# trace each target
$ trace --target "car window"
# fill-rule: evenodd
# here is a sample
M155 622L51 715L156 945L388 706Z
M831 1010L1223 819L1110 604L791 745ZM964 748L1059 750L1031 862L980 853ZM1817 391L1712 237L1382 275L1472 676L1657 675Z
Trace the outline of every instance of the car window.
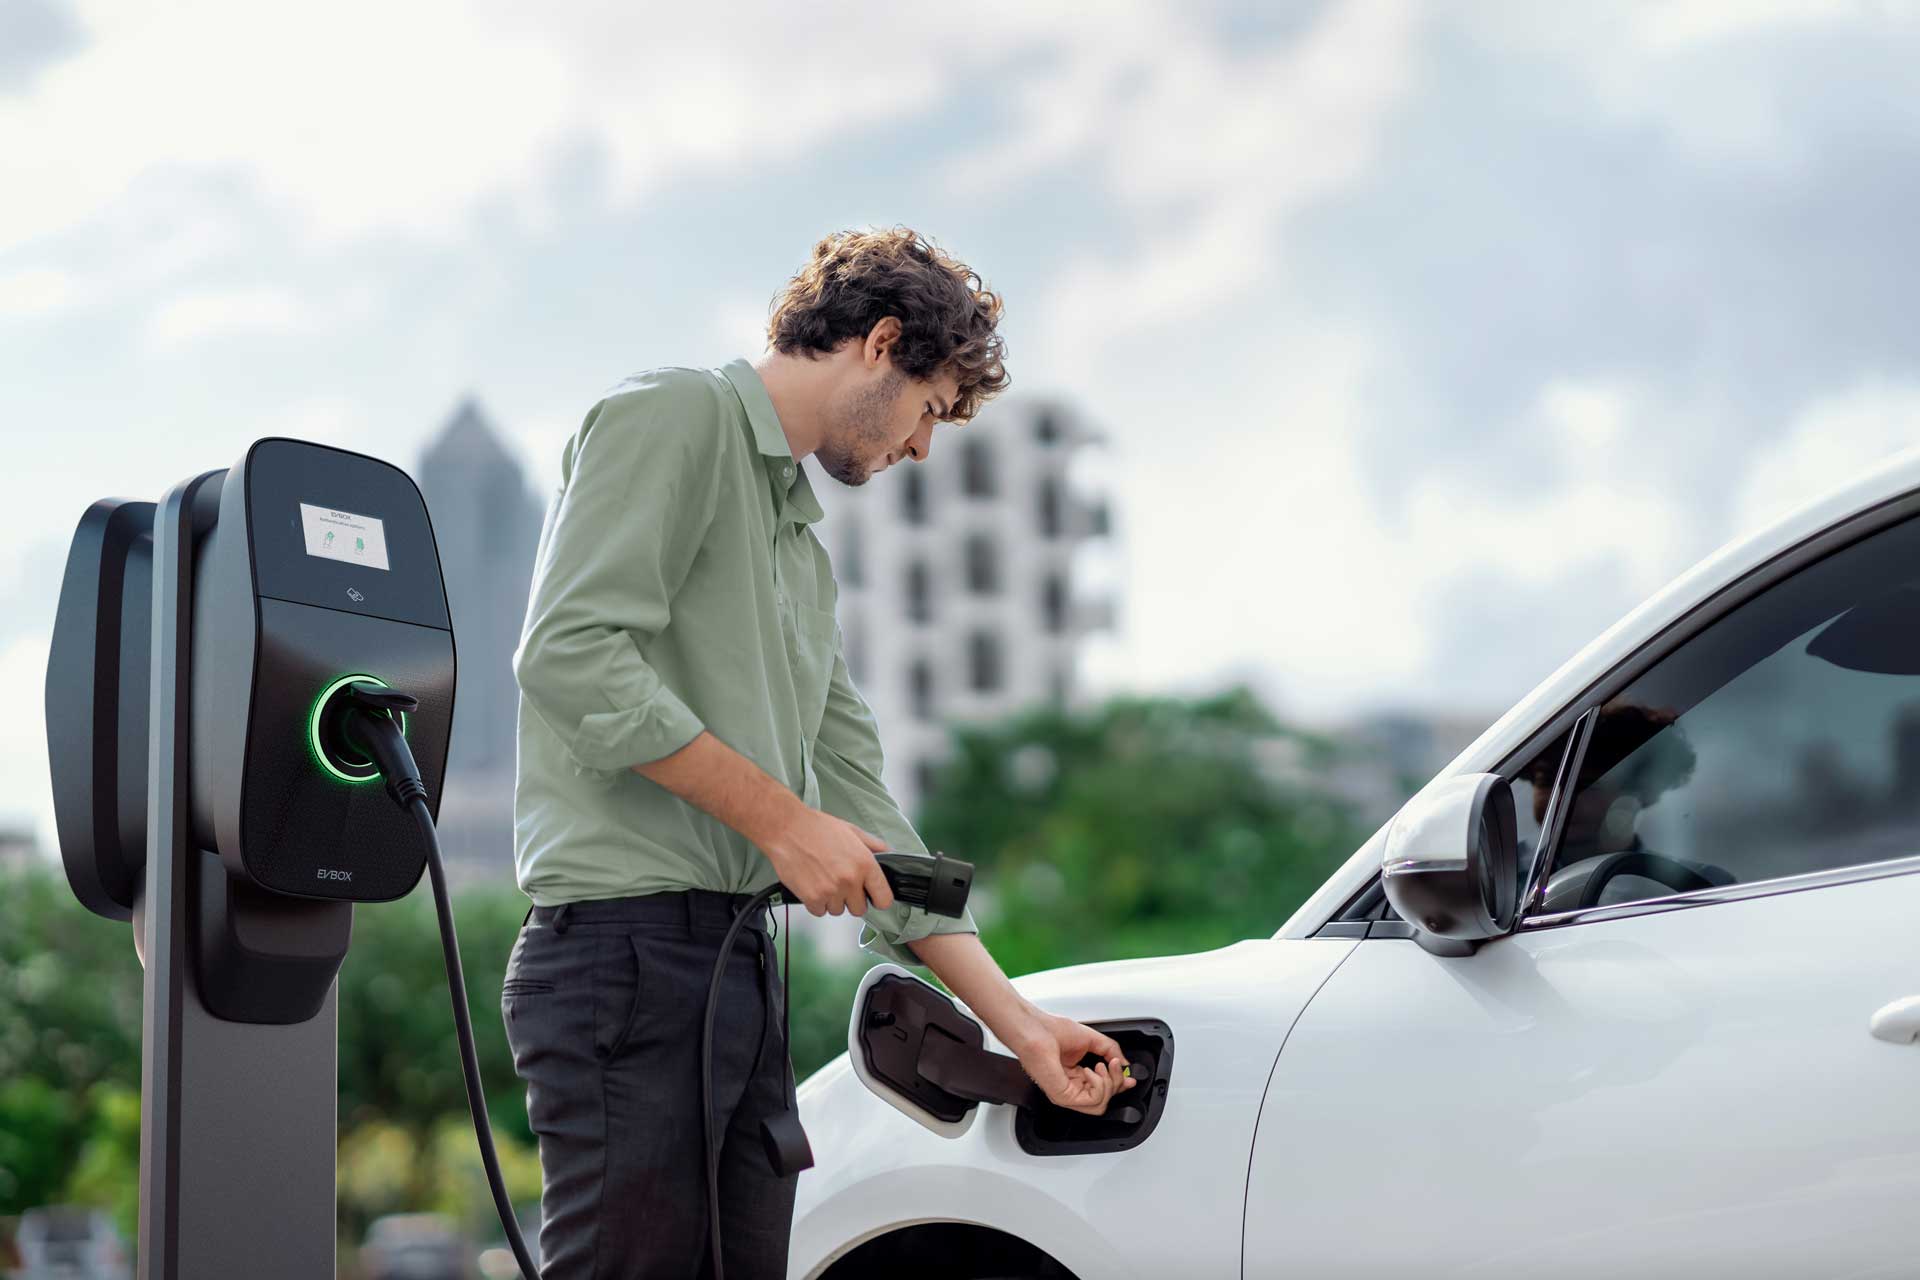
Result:
M1578 772L1563 834L1554 850L1544 893L1529 909L1537 915L1920 855L1920 522L1910 521L1830 555L1781 581L1688 640L1601 707ZM1560 755L1558 743L1521 771L1523 780L1550 780ZM1516 796L1525 805L1541 796L1537 789Z

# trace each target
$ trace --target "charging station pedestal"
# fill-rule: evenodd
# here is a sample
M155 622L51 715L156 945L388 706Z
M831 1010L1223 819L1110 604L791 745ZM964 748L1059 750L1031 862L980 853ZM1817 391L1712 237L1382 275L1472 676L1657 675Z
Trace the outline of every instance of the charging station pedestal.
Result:
M142 1280L333 1280L336 1262L337 974L350 946L353 904L392 901L412 891L426 865L429 838L381 787L378 767L340 752L339 717L373 685L395 690L398 729L418 767L429 821L435 813L452 723L456 660L442 574L425 502L406 474L377 459L296 440L258 440L237 465L176 484L159 504L102 499L82 515L69 553L46 676L48 744L62 859L75 896L95 914L131 923L144 968L138 1273Z
M194 977L201 937L271 933L276 948L305 938L314 953L345 953L352 904L279 899L234 882L218 857L191 841L189 780L194 544L215 513L222 472L209 472L174 487L155 511L153 556L154 615L145 886L135 917L145 961L138 1264L140 1280L267 1276L292 1280L332 1280L336 1272L337 1018L335 988L329 983L317 1012L304 1021L276 1024L228 1021L208 1011Z

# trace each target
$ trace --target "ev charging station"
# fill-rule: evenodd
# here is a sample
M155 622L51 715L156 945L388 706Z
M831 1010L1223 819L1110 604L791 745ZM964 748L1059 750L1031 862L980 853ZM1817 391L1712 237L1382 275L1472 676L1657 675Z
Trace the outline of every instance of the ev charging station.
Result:
M145 970L138 1259L142 1280L256 1276L332 1278L335 1270L336 975L350 943L353 905L404 897L426 867L430 835L383 791L380 770L345 725L355 700L392 690L391 711L418 766L429 810L436 802L451 731L456 674L454 637L427 507L402 471L370 457L295 440L262 439L233 468L193 476L154 503L106 499L81 516L66 566L48 670L47 719L59 839L71 888L94 913L132 923Z

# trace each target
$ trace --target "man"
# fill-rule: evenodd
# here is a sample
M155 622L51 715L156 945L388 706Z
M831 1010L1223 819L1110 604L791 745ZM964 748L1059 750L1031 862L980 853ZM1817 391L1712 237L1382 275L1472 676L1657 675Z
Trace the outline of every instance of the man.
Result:
M775 302L766 354L713 370L662 369L633 377L593 407L563 452L561 484L547 512L515 673L521 688L515 839L517 880L536 904L512 951L501 1000L542 1163L542 1265L546 1278L696 1275L709 1248L698 1051L702 1010L722 931L748 895L779 880L814 914L864 916L863 944L893 960L930 967L995 1033L1054 1102L1098 1115L1128 1080L1114 1040L1025 1002L982 946L971 917L948 921L896 903L872 853L927 850L881 782L882 755L874 721L842 659L831 565L811 526L822 515L802 464L806 457L851 486L902 460L926 461L937 421L964 422L1005 385L998 300L973 273L907 229L828 236ZM759 1138L760 1120L787 1107L792 1080L764 911L729 958L716 1018L713 1090L726 1272L733 1279L785 1276L796 1176L776 1177Z

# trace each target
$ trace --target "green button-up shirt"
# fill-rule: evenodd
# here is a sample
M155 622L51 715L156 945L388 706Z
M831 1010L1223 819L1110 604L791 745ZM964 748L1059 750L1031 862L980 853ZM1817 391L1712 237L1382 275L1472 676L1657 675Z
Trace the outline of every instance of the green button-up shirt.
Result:
M744 358L717 370L661 369L631 377L594 405L563 450L560 485L547 508L524 627L512 665L520 688L515 816L517 883L539 905L691 888L750 894L778 880L772 864L744 836L631 768L676 752L706 728L812 805L868 829L897 851L925 853L926 846L881 781L882 752L874 717L849 676L834 610L838 593L827 552L811 528L823 515L802 465L795 460L764 384ZM921 963L903 943L937 932L976 931L970 915L956 921L898 904L885 911L867 910L861 945L904 964Z

